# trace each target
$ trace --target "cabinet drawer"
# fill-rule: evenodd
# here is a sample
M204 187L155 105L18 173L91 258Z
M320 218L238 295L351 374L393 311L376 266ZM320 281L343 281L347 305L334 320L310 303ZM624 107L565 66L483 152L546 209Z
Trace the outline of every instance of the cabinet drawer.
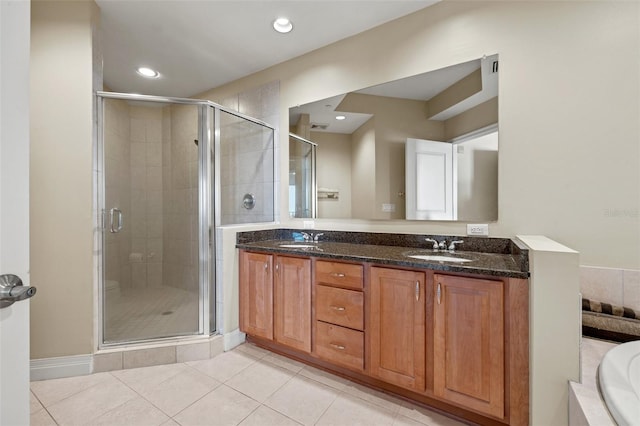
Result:
M363 360L364 348L364 333L346 328L317 321L315 344L316 342L316 354L321 358L334 363L339 364L352 369L363 370L364 364Z
M315 273L316 283L329 284L350 288L361 289L363 288L363 266L361 265L347 264L338 262L318 261L316 263Z
M316 288L316 317L318 320L343 326L360 330L363 330L364 323L363 306L364 304L362 292L319 285Z

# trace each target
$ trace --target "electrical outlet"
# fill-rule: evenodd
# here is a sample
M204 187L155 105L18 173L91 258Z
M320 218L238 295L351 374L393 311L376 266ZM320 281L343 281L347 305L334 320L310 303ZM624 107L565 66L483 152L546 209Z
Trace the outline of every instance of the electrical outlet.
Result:
M390 204L385 203L383 204L382 205L382 211L385 212L395 212L396 208L395 204L388 203Z
M467 235L474 235L487 236L489 235L488 224L467 224Z
M314 229L314 221L309 221L305 220L304 222L303 220L303 228L306 229Z

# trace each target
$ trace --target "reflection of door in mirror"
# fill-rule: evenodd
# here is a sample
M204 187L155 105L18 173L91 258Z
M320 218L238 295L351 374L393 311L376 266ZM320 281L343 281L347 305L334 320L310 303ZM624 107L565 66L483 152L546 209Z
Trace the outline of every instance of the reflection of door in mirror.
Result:
M455 139L452 143L415 139L407 139L406 148L406 220L455 220L470 221L476 218L497 219L498 126L490 126Z
M316 217L316 197L315 164L316 144L310 141L293 134L289 134L289 216L297 218L309 218Z
M409 138L406 144L406 162L405 167L406 185L406 218L410 220L455 220L454 206L458 203L454 203L453 174L453 147L451 143Z

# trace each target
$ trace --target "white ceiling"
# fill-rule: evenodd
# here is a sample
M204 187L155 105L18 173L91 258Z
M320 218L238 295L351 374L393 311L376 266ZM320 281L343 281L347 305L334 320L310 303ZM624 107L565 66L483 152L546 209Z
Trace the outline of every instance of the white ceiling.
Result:
M399 98L426 101L476 70L482 67L482 90L436 115L429 118L433 120L446 120L486 101L498 95L498 74L491 71L492 63L498 60L498 54L487 57L454 65L444 68L355 91L357 93L395 98ZM372 115L359 113L345 112L336 109L346 94L337 96L290 108L289 113L289 122L296 124L301 114L309 114L310 123L315 124L326 125L326 128L315 128L314 131L336 133L351 134L369 119ZM338 115L343 115L347 119L339 121L334 118Z
M113 91L177 97L189 97L332 43L429 6L440 0L290 0L286 1L256 0L95 0L101 10L101 18L105 84ZM294 27L292 32L285 35L275 32L270 24L279 16L285 16L292 20ZM161 77L154 80L142 79L134 70L141 65L159 70Z

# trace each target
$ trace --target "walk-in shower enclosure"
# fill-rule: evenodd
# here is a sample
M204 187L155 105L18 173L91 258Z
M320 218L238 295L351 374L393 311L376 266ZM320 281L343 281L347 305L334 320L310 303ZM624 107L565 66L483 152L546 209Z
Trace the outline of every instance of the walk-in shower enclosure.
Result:
M216 313L216 300L222 297L216 283L216 228L225 224L274 222L274 127L208 101L101 92L97 92L96 183L96 232L99 346L103 347L177 337L214 334L221 328Z

